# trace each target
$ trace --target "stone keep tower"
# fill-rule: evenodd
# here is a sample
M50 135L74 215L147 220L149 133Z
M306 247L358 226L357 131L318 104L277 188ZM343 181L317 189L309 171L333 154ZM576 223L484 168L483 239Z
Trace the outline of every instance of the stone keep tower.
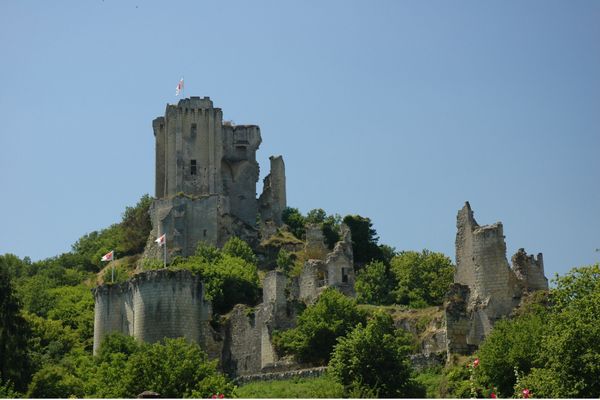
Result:
M156 198L150 210L153 227L145 253L146 257L161 258L150 240L166 233L170 255L188 256L194 253L198 242L203 241L220 247L234 234L251 243L258 239L257 218L259 212L265 222L269 220L281 225L281 211L286 207L285 186L285 166L281 157L271 157L271 174L265 178L265 190L259 202L256 197L256 185L259 175L259 166L256 160L256 152L262 141L259 127L255 125L241 125L223 124L221 108L214 108L210 98L193 97L180 100L177 105L167 105L164 117L158 117L152 122L156 144Z
M475 219L470 205L467 201L457 216L456 255L456 267L454 282L447 295L446 310L448 352L468 353L477 348L498 320L509 315L520 303L523 296L529 292L548 289L548 281L544 274L543 257L540 252L537 257L528 254L521 248L512 258L512 269L507 260L505 238L502 222L480 226Z

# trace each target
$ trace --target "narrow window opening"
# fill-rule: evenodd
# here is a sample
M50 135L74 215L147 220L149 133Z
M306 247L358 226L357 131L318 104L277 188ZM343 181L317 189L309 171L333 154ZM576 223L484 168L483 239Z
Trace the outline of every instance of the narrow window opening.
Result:
M191 160L191 166L190 171L191 175L197 175L197 167L196 160Z
M195 137L197 133L197 125L198 124L194 123L192 124L191 125L191 137L194 138L195 138Z
M348 283L348 269L346 268L342 268L342 283Z
M203 231L203 236L206 237L207 235L207 231L205 228Z

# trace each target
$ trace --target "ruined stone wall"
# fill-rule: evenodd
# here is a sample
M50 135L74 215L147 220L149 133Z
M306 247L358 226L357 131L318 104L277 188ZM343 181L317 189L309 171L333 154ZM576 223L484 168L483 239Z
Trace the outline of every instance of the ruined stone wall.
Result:
M258 201L261 218L264 222L271 221L277 226L282 225L282 212L287 207L286 188L285 165L282 156L270 156L270 173L265 178L263 182L263 191Z
M258 209L256 197L256 186L259 176L259 166L256 160L256 152L262 140L259 127L254 125L244 125L240 126L223 126L223 151L222 168L223 194L230 199L230 213L236 216L251 226L255 226Z
M150 209L150 215L153 222L153 228L150 235L152 239L160 236L165 232L167 236L168 261L178 255L187 257L194 254L197 244L201 241L213 244L220 243L219 228L221 217L220 210L227 207L225 198L216 195L192 198L181 195L163 199L158 199L153 202ZM149 240L145 252L145 258L153 258L162 259L162 250L154 242Z
M255 309L238 303L230 313L225 328L225 337L222 361L224 371L233 376L247 375L259 372L261 368L261 331L262 319Z
M545 276L544 271L543 257L542 253L538 253L537 258L533 255L528 255L523 248L520 248L511 259L514 271L517 276L523 283L524 289L528 291L543 290L548 290L548 280Z
M522 249L513 258L514 269L511 269L506 258L506 247L503 226L500 222L491 225L479 226L475 220L469 202L457 214L456 259L455 285L449 293L449 299L446 303L447 314L448 349L452 352L469 352L478 346L489 333L496 321L509 315L519 304L524 290L547 289L547 282L543 272L543 263L541 253L537 260L532 256L528 256ZM458 283L469 289L465 292Z
M100 286L93 290L95 301L94 353L96 353L102 340L107 333L116 332L132 336L145 342L152 343L167 337L173 338L184 337L202 345L205 341L205 336L212 313L210 304L204 300L203 285L196 276L187 271L154 270L138 274L130 280L121 284Z

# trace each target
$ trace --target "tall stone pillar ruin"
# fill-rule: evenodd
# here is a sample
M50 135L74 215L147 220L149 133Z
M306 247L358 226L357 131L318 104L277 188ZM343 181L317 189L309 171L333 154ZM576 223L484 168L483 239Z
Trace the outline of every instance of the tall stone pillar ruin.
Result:
M548 284L543 271L543 259L541 253L536 257L528 256L522 248L513 257L513 268L507 262L505 237L502 222L481 226L474 219L470 205L467 201L457 216L456 255L456 267L454 283L447 297L446 306L446 315L449 352L466 353L475 350L491 330L496 321L511 314L514 309L519 306L521 299L526 292L537 290L548 290Z

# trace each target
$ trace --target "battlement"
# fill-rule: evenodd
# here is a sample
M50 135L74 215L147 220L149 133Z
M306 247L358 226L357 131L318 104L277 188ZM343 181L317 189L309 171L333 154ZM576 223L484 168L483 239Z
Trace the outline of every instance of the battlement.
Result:
M204 96L206 97L201 98L198 96L190 96L192 97L182 99L178 102L177 107L180 108L206 109L213 109L213 103L210 97Z

